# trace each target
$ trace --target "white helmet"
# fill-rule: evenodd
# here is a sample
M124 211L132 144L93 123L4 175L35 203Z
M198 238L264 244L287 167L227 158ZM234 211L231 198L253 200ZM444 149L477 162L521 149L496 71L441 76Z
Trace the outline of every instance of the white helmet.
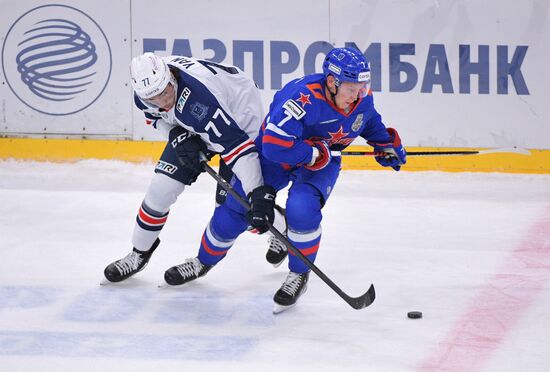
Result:
M147 99L151 98L161 93L170 82L175 83L175 79L169 69L165 61L161 58L150 52L147 52L132 59L131 64L131 73L133 89L140 98Z

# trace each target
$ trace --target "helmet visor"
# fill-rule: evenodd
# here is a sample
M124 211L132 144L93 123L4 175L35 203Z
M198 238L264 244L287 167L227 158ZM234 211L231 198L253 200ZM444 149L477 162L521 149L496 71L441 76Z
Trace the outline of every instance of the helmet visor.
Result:
M175 87L170 82L163 91L159 94L147 99L141 99L148 104L155 107L162 108L168 111L170 109L175 105L175 101L176 95Z
M354 97L357 99L363 98L369 94L370 88L370 80L362 82L344 82L340 84L339 88L339 92L341 92L347 96Z

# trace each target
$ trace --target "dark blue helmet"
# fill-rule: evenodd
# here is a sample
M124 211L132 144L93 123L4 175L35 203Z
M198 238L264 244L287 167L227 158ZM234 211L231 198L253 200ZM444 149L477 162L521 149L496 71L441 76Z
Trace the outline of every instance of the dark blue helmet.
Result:
M345 81L352 82L367 82L370 86L370 70L368 62L364 55L359 51L353 48L335 48L328 53L323 64L323 72L325 76L332 75L336 78L336 85L339 86L341 82Z

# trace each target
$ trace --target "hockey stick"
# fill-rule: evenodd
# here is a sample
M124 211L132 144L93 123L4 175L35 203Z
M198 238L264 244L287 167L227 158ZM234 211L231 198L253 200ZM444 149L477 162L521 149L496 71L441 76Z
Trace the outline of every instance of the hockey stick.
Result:
M358 297L352 297L348 295L343 291L329 278L318 268L301 252L280 232L275 227L270 226L269 231L286 246L288 250L297 256L322 280L344 300L353 308L358 310L366 307L372 304L375 299L375 290L372 283L370 287L366 293ZM234 189L229 183L219 176L219 174L207 164L206 159L203 158L201 162L204 170L209 174L238 202L248 211L250 208L250 204L245 200Z
M453 155L478 155L494 153L513 153L525 155L531 155L530 151L525 149L513 147L514 148L507 148L495 149L483 150L475 151L477 150L455 151L407 151L407 156L430 156ZM331 156L376 156L378 153L371 151L331 151Z

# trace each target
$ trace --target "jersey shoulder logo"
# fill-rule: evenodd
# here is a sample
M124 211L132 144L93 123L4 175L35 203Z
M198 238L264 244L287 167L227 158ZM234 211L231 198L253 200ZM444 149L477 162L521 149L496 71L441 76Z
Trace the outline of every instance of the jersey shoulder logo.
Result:
M182 113L183 108L185 105L191 93L191 90L187 87L185 87L182 92L179 98L178 99L176 106L176 110L180 113Z
M299 120L305 116L306 112L297 102L292 99L288 99L283 105L283 106L287 111L293 117L297 120Z

